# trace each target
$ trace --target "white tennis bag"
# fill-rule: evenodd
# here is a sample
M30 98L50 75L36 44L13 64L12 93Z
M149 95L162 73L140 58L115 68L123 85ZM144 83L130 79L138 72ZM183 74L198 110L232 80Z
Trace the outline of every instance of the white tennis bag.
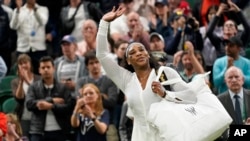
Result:
M148 121L151 126L156 130L157 135L161 141L212 141L220 136L229 126L232 121L231 117L229 115L223 106L217 98L211 91L208 86L204 83L204 79L205 78L201 77L187 84L190 85L190 89L197 91L197 103L193 104L184 104L172 102L164 99L160 102L152 104L149 111L148 116ZM162 83L169 84L167 81Z

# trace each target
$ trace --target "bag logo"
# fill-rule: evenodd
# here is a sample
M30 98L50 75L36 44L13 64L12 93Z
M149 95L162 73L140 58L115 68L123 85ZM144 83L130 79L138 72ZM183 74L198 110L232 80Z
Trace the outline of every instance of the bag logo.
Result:
M191 113L192 115L196 116L197 114L197 112L193 106L190 107L184 109L186 110L186 111Z

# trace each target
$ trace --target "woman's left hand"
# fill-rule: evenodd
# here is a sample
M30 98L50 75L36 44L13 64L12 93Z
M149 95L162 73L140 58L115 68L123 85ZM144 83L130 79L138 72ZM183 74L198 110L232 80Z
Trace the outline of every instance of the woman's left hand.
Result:
M165 91L163 87L160 82L156 81L153 81L151 87L153 92L157 94L161 97L164 97L165 95Z

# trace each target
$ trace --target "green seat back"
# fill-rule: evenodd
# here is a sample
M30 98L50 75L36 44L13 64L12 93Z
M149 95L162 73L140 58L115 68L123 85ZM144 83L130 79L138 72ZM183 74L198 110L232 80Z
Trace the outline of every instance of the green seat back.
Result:
M2 111L5 113L14 113L15 109L17 105L16 100L12 97L13 98L9 98L4 101L2 107Z
M5 77L1 79L0 86L0 91L11 91L11 81L18 76L9 75L7 76L5 76Z

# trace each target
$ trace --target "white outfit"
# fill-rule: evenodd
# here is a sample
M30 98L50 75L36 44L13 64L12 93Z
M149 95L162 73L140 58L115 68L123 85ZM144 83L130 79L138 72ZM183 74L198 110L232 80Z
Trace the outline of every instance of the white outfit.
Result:
M107 76L121 89L126 96L128 104L134 118L134 121L132 137L132 141L157 141L159 138L154 136L153 128L150 128L147 119L147 115L149 111L151 104L161 101L162 98L157 95L158 94L153 93L151 87L152 81L155 81L157 78L155 69L152 70L148 78L147 83L145 89L142 88L136 74L129 71L119 66L112 56L109 52L107 39L108 29L109 23L105 21L101 20L98 31L97 36L97 56L103 67L105 71ZM191 94L185 95L179 94L181 95L176 95L170 92L166 97L166 99L172 101L177 102L181 102L175 99L176 98L181 99L183 103L196 103L196 95ZM164 71L167 72L166 74L169 79L180 78L177 72L171 68L167 67L163 67ZM181 81L171 86L174 91L178 91L188 89L187 84L183 81Z
M49 18L47 7L41 6L37 4L34 5L37 9L36 11L28 9L27 4L23 5L20 9L18 13L16 8L14 11L14 13L10 23L10 27L15 30L17 30L18 39L17 42L17 51L20 52L29 52L31 49L33 52L38 51L44 51L46 50L45 27L48 21L48 16Z

